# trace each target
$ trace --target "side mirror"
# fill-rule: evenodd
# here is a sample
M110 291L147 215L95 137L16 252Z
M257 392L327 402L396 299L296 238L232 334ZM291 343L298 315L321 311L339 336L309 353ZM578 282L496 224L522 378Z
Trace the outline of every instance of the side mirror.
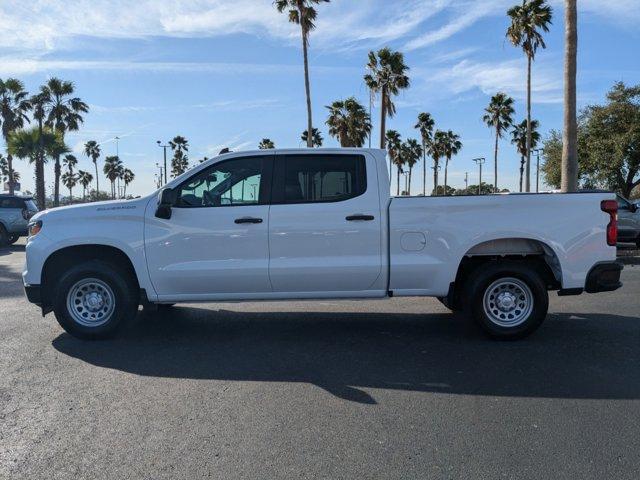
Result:
M172 211L171 207L175 204L176 200L177 193L173 189L169 188L165 188L160 192L158 204L155 214L156 218L170 219L172 215Z
M633 213L637 212L638 208L638 204L632 203L630 205L630 211Z

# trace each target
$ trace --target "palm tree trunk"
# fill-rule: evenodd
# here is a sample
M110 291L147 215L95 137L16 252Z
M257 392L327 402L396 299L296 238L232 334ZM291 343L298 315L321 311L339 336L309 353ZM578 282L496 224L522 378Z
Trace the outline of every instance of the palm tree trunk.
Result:
M61 172L60 161L60 156L56 154L55 158L54 173L54 207L59 206L59 194L60 176Z
M95 159L94 162L96 177L96 199L99 199L99 177L98 170L97 159Z
M575 192L578 186L577 141L576 96L577 43L577 15L576 0L565 0L565 55L564 78L564 117L562 163L561 188L562 192Z
M426 146L424 140L423 142L423 192L423 196L426 196Z
M400 167L398 164L397 169L397 196L401 195L400 194Z
M433 195L437 196L438 194L438 189L437 191L438 183L438 160L434 158L434 166L433 168L434 172L433 177L434 175L434 191Z
M380 148L385 150L386 144L385 132L386 126L386 111L387 95L387 91L386 86L383 86L381 90L381 103L380 138Z
M9 153L7 156L8 176L9 192L10 196L14 194L14 176L12 162L12 157ZM5 143L6 141L6 136L5 138Z
M531 72L532 60L530 55L527 55L527 122L526 145L526 164L525 187L526 192L530 192L531 156Z
M498 128L496 128L496 134L494 152L494 192L497 193L498 191L498 145L499 135Z
M313 148L312 125L312 113L311 106L310 87L308 61L308 50L307 33L301 20L301 24L303 47L304 73L305 79L305 88L307 108L307 129L308 133L307 138L307 148ZM303 12L299 8L299 18L303 19Z
M447 157L445 161L445 167L444 186L444 193L445 197L447 195L448 175L448 168L449 158Z
M519 181L519 192L522 193L523 191L523 178L525 162L526 161L524 156L521 157L520 171L519 169L520 174Z
M39 210L44 210L46 201L44 173L44 162L43 139L43 124L42 119L39 119L38 124L39 137L38 140L38 151L36 157L35 175L36 189L36 196Z
M411 181L412 173L412 167L410 167L409 170L408 177L408 181L406 191L407 189L407 195L410 196Z

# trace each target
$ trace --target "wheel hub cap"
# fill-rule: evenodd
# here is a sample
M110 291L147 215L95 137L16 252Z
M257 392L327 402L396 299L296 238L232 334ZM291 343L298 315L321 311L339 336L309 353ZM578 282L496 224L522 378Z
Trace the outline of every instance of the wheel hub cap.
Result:
M102 280L93 278L88 278L76 282L69 290L67 297L67 309L72 318L78 323L84 326L91 327L96 327L104 324L110 320L115 310L115 296L110 286Z
M501 327L515 327L525 322L530 316L534 306L533 297L531 290L526 283L519 279L508 277L499 279L490 284L485 291L483 299L483 305L484 313L490 321Z

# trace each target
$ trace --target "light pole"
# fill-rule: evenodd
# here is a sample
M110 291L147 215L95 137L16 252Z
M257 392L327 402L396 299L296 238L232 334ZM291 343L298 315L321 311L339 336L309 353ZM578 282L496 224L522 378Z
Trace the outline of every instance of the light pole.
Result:
M537 155L536 166L536 193L539 193L539 167L540 153L541 149L535 149L531 151Z
M119 143L120 137L116 136L114 139L116 143L116 157L119 161ZM118 197L121 198L120 183L120 176L118 176L118 182L117 186L118 190Z
M482 166L485 162L485 158L483 157L479 157L472 160L479 166L479 178L478 191L478 195L481 195L482 175Z
M159 147L163 148L164 158L164 184L166 184L168 179L167 170L167 148L169 147L168 143L163 145L161 141L159 140L158 139L157 143Z
M468 172L465 172L465 191L468 190Z
M159 184L158 188L163 185L163 166L156 162L156 166L159 170Z

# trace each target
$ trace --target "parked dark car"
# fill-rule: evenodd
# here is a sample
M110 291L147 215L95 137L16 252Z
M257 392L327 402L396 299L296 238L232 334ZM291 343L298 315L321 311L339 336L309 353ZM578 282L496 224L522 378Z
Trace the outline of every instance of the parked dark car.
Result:
M20 237L28 235L28 221L38 210L36 205L32 197L4 194L0 194L0 247L15 243Z
M640 249L640 210L637 204L630 201L619 195L617 196L618 208L618 243L635 243Z

